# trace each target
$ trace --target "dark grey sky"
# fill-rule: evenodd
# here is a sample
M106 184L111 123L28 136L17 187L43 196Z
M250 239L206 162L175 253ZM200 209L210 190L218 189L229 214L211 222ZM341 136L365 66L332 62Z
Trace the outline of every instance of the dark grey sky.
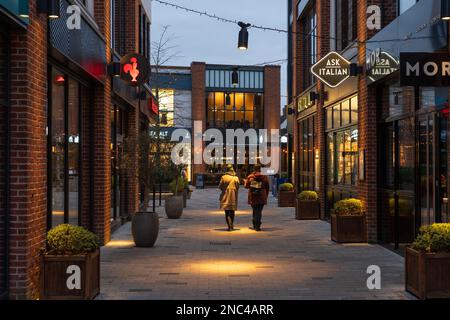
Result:
M239 29L237 25L225 23L161 4L156 1L152 1L152 41L159 39L163 26L169 25L170 34L174 36L173 44L178 46L181 56L171 61L169 65L181 65L188 66L193 61L203 61L207 63L253 65L287 58L287 34L283 33L253 29L249 29L249 51L240 51L237 47L237 40ZM287 3L283 0L164 0L164 1L203 11L233 20L244 21L253 24L279 28L285 30L287 26ZM276 63L282 66L281 84L282 106L286 103L286 61Z

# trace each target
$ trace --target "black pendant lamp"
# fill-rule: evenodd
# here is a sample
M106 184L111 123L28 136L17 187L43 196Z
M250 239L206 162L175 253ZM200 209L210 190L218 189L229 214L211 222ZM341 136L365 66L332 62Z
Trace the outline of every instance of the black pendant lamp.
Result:
M234 86L238 86L239 84L239 77L237 69L234 69L232 73L232 85Z
M450 0L441 0L441 19L444 20L450 20Z
M251 26L252 25L243 22L239 22L238 24L241 28L240 32L239 33L238 44L238 48L241 50L247 50L248 48L248 40L249 36L247 28Z
M38 13L47 14L48 18L52 19L56 19L60 17L60 0L40 0L39 2L38 0L38 5L37 9Z

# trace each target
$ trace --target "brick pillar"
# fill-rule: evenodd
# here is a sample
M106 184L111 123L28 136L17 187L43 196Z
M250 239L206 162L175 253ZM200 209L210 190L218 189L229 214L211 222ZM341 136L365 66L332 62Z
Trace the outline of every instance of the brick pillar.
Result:
M206 95L205 91L206 89L205 78L205 74L206 68L205 63L199 62L193 62L191 65L192 87L191 99L192 101L192 118L193 120L192 127L194 131L194 121L202 121L202 133L205 129L206 119ZM194 180L195 178L195 174L205 172L206 166L202 160L202 164L193 164L192 169L192 173ZM192 144L193 153L192 157L194 157L194 153L201 151L199 150L194 150L194 144ZM195 180L193 181L195 185ZM203 147L204 149L204 142Z
M322 220L326 218L326 152L327 148L325 130L325 126L326 116L324 107L325 103L324 97L325 89L325 85L319 81L317 83L316 89L319 94L319 99L317 100L316 135L319 154L319 173L320 177L319 182L319 199ZM317 29L319 37L317 39L318 60L330 52L330 42L329 38L330 34L329 26L330 22L330 5L329 1L316 0L317 20Z
M45 246L47 207L47 161L46 138L47 74L47 23L46 18L36 13L36 1L29 1L30 23L27 30L10 30L11 42L11 141L10 145L11 151L10 219L11 223L9 232L10 238L9 273L10 299L33 299L38 297L39 289L40 250Z
M363 202L365 207L367 218L367 237L369 242L373 243L377 242L378 204L378 151L377 112L376 87L368 84L367 78L364 75L359 77L358 84L359 118L358 126L359 134L359 150L365 151L365 169L366 177L365 181L359 181L358 186L358 193L359 197ZM378 30L368 30L366 22L368 16L366 12L369 5L378 5L382 10L382 28L390 23L396 16L396 1L368 0L358 0L357 4L358 8L358 39L360 42L358 45L358 64L365 67L366 61L366 41L376 34Z
M94 201L93 224L94 232L99 236L101 244L109 243L110 237L111 194L111 158L110 148L111 138L110 134L111 126L110 112L111 106L111 79L106 79L104 86L98 86L94 88L94 103L92 107L92 115L94 118L94 137L93 142L95 151L94 158L94 190L92 190ZM110 41L110 1L103 1L97 0L94 4L94 16L101 32L104 36L106 40L106 50L105 54L107 63L111 62Z
M264 128L269 130L274 129L280 129L280 110L281 112L280 103L280 66L265 66L264 69ZM270 131L267 133L270 134Z

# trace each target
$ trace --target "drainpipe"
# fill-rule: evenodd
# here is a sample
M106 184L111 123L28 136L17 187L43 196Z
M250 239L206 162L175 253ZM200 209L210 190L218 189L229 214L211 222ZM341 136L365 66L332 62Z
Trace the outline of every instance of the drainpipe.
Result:
M4 282L5 288L0 294L0 299L7 299L9 295L9 265L10 243L9 235L10 221L10 172L10 144L11 136L10 132L11 122L11 80L9 63L11 54L10 43L10 36L8 30L3 35L7 44L5 55L5 85L6 92L5 96L6 100L5 121L5 144L4 148L5 156L5 170L4 197L5 201L4 210L5 215L4 228L4 241L5 245L4 268Z

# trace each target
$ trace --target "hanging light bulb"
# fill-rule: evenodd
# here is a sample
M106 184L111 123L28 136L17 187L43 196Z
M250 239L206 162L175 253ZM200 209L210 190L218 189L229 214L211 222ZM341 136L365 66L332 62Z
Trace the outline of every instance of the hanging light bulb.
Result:
M234 86L238 86L239 84L239 77L237 69L233 69L232 76L232 85Z
M444 20L450 20L450 0L441 0L441 19Z
M238 24L241 28L240 32L239 33L238 44L238 48L241 50L247 50L248 48L248 38L249 36L247 28L251 26L251 24L248 24L243 22L239 22Z

